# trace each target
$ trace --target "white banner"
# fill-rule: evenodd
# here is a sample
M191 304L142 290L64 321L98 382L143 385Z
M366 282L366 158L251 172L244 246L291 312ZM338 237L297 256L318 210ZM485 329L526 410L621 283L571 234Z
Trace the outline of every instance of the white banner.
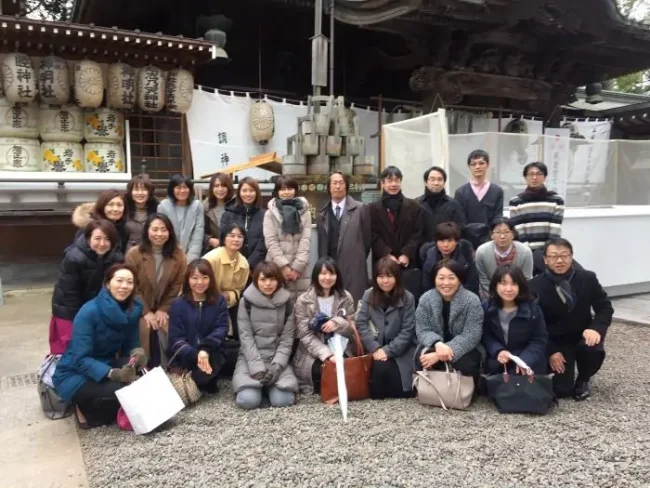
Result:
M546 181L546 185L550 190L554 190L566 201L570 152L570 130L561 128L547 128L544 139L544 160L548 170L548 176Z

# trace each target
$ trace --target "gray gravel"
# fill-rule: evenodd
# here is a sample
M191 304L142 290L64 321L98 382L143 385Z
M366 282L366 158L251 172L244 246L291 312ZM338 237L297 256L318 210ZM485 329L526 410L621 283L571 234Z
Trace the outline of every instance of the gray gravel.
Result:
M146 436L136 436L111 427L79 432L91 487L302 487L572 487L650 487L650 426L648 352L650 348L650 328L616 325L607 337L608 359L592 386L592 398L580 404L568 399L546 417L500 415L486 399L478 399L467 412L448 412L419 405L415 400L367 401L351 403L347 425L341 419L339 408L321 404L316 397L301 397L297 405L287 409L268 408L246 413L235 408L227 381L222 384L222 392L179 414L165 430Z

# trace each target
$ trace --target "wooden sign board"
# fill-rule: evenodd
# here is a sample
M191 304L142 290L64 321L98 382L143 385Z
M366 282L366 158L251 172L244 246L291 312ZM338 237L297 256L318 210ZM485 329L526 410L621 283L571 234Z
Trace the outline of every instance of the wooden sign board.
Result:
M217 173L233 174L237 172L253 168L259 168L267 170L277 174L282 174L282 159L278 157L277 152L272 152L253 157L248 162L236 165L232 165L214 172L201 174L201 179L206 179L211 177Z

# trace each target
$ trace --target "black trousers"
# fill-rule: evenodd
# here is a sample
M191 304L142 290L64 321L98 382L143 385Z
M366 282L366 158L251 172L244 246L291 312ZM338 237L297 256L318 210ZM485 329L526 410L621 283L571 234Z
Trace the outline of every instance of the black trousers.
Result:
M104 425L109 425L115 423L120 404L114 392L127 385L105 378L101 382L97 383L90 379L84 383L72 398L72 402L78 406L85 418L89 427L96 427ZM116 368L120 368L128 362L128 358L120 358L111 362L111 367Z
M567 397L572 395L576 381L587 381L597 373L601 368L605 358L604 341L595 346L587 346L584 339L575 344L562 344L558 345L559 352L561 352L566 360L564 373L554 375L553 380L554 391L558 398ZM577 379L576 376L576 368L577 370Z
M481 354L477 349L473 349L461 357L452 361L452 367L463 375L478 378L480 372L481 358ZM438 370L445 371L446 367L444 362L439 362L434 365L433 369ZM416 361L418 369L423 369L419 360L421 352L418 352Z
M212 373L208 375L197 367L195 364L191 370L191 375L198 388L202 391L212 394L218 392L217 382L219 374L226 361L225 355L221 352L211 354L209 362L212 369Z
M373 360L370 381L370 397L374 399L395 398L404 398L413 396L412 388L404 392L401 377L397 362L394 358L390 358L385 361L379 361Z
M321 391L321 387L322 371L323 362L316 358L312 366L312 378L314 393L320 395Z

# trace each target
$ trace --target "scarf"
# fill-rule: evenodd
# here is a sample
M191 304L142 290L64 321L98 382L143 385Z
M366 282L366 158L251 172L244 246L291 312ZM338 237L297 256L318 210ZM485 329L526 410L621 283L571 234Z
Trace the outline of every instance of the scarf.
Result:
M302 229L300 211L303 209L304 205L302 200L298 198L294 198L289 200L282 200L276 197L275 202L276 207L279 211L283 218L282 225L282 233L294 235L300 233Z
M395 195L391 195L387 193L383 192L381 196L382 205L393 214L397 214L401 208L404 198L404 197L401 191Z
M444 203L446 194L444 187L440 192L434 193L436 192L432 192L427 188L425 188L424 200L431 210L435 213L438 206Z
M575 269L572 266L571 269L562 275L555 274L550 269L546 268L546 273L555 286L557 292L562 302L566 305L569 312L573 310L576 304L577 298L573 289L572 290L571 281L575 273Z
M534 188L528 187L520 194L520 198L525 201L545 201L549 194L549 190L544 186L538 188Z
M513 243L510 247L507 251L503 252L505 253L500 253L495 245L494 252L495 259L497 266L505 264L509 264L513 263L516 257L516 249Z

